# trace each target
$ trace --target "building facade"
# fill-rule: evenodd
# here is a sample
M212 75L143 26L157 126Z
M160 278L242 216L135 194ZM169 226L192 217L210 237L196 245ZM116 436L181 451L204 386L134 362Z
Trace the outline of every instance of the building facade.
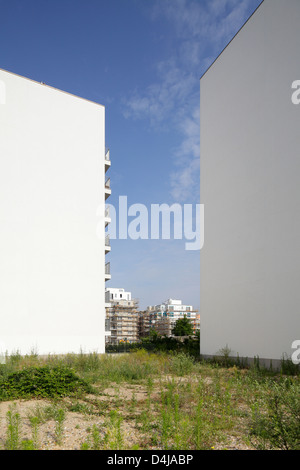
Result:
M149 336L150 332L150 315L148 311L146 310L144 311L139 311L139 339L141 339Z
M105 254L109 252L105 239L105 225L110 221L105 212L105 202L111 191L104 179L110 164L109 154L105 149L105 108L101 105L0 69L0 323L0 354L18 351L23 355L34 351L40 354L59 354L82 351L103 353L105 349L105 281L110 275L105 264Z
M181 300L169 299L167 301L157 305L148 307L147 312L149 316L149 327L153 329L161 335L173 336L172 331L175 325L177 320L187 317L190 321L193 327L194 335L200 328L200 315L198 311L193 309L193 305L183 305Z
M131 292L127 292L122 288L106 288L106 302L110 304L106 309L106 316L109 334L106 337L106 345L117 345L121 343L134 343L139 341L139 324L138 299L132 299Z
M299 288L300 256L298 237L300 226L300 188L299 184L300 164L299 154L300 142L300 108L296 88L300 86L300 75L298 61L300 46L300 0L264 0L235 37L200 79L200 130L201 136L200 173L200 198L205 207L205 242L200 254L201 268L200 292L201 296L201 355L213 356L226 345L232 350L230 355L249 358L257 357L268 362L280 361L284 355L292 357L294 340L300 340L300 292Z

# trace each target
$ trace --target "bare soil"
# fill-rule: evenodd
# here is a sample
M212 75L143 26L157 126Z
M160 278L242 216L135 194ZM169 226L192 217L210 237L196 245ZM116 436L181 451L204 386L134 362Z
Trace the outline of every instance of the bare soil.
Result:
M131 449L143 442L147 443L147 435L143 435L136 425L135 416L144 409L147 401L147 388L139 384L112 384L107 388L102 390L100 395L88 395L82 400L76 400L76 403L80 403L89 408L89 412L70 411L70 405L75 402L68 398L59 401L58 406L65 408L65 419L63 425L63 438L61 446L57 443L56 434L56 424L54 419L49 419L39 425L38 432L39 450L80 450L82 446L91 436L91 428L96 425L103 437L105 433L109 411L117 408L123 417L122 428L123 443L125 449ZM49 400L42 400L32 399L30 400L18 400L11 402L0 402L0 449L5 449L7 434L7 413L13 405L21 418L20 440L32 440L32 430L29 417L37 414L37 409L42 410L47 407L53 406L53 402ZM232 450L245 450L249 449L240 436L235 431L234 435L229 435L225 449ZM158 399L159 388L157 382L152 395L152 401ZM135 411L130 408L133 399L137 401ZM220 445L215 445L214 450L225 448ZM170 377L164 377L164 381L168 381ZM180 381L185 378L176 378ZM151 446L146 447L151 450Z

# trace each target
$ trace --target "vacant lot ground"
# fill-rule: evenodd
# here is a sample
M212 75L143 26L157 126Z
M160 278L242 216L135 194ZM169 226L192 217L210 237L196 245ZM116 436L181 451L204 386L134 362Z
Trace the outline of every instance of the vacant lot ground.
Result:
M22 358L17 355L1 366L0 383L0 449L81 450L105 449L114 450L174 449L181 450L204 449L236 449L240 450L261 448L300 449L300 388L298 375L271 374L257 368L243 369L199 362L184 354L149 354L143 350L125 355L71 355L63 358L51 357L44 359L33 356ZM18 375L18 384L23 384L8 401L3 391L11 374L34 368L42 368L46 365L51 368L58 367L70 369L90 387L87 391L68 392L65 397L60 383L60 396L53 396L49 384L46 392L27 392L18 397L26 387Z

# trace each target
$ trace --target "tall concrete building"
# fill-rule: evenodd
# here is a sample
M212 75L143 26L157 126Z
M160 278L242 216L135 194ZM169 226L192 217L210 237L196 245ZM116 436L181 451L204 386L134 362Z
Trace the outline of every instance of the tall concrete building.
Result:
M105 175L110 166L109 154L105 149L105 108L98 104L0 69L0 352L28 354L33 350L39 354L58 354L83 351L105 352L105 280L110 279L109 265L105 267L105 256L109 251L108 243L105 239L105 226L109 221L109 214L105 213L105 201L112 191Z
M205 205L205 242L200 254L201 268L200 278L201 306L201 355L212 356L227 344L234 356L280 361L283 356L292 357L294 340L300 340L300 256L299 243L300 221L300 160L299 156L300 142L300 72L298 59L300 48L300 0L264 0L242 28L202 77L200 81L200 115L201 125L200 184L201 203Z
M154 329L158 333L163 336L173 336L172 331L176 324L177 320L182 319L185 317L189 320L193 328L194 333L200 329L200 315L198 311L193 309L193 305L184 305L181 300L173 299L169 299L161 304L153 306L147 306L147 313L149 316L149 323L150 329Z
M138 300L132 298L131 292L127 292L122 288L109 288L106 289L106 305L109 305L106 309L107 330L106 341L107 345L117 345L121 343L134 343L139 341L139 323Z

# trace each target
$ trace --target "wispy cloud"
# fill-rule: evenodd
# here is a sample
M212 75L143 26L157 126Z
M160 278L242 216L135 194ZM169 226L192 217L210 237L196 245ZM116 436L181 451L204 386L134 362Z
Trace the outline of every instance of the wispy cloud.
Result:
M199 156L200 150L200 115L199 108L195 107L193 112L183 116L178 126L182 136L182 140L181 144L174 153L174 168L171 172L170 176L171 194L174 199L178 201L185 201L190 199L193 194L193 199L197 201L199 198L199 188L200 160Z
M153 7L152 16L153 21L163 17L172 24L175 32L176 46L171 56L166 60L159 62L156 67L157 75L157 81L143 90L135 90L124 102L124 117L135 119L147 119L154 128L167 124L171 128L181 135L182 143L174 152L174 167L170 173L170 185L172 198L182 201L198 198L200 173L199 168L200 155L199 102L199 80L200 76L247 19L251 5L255 7L258 0L211 0L207 1L191 0L158 0Z
M124 114L126 118L141 119L149 119L153 126L160 124L167 117L177 108L185 103L191 92L195 87L197 83L197 79L193 73L185 70L180 67L180 62L173 57L165 61L162 61L156 65L157 75L157 81L149 86L141 92L135 90L124 102Z
M154 18L163 15L173 24L176 29L177 35L183 39L207 39L212 43L217 45L225 39L226 41L228 35L234 34L241 26L246 19L248 14L249 8L254 4L253 0L211 0L207 1L189 0L166 0L157 2L152 13Z

